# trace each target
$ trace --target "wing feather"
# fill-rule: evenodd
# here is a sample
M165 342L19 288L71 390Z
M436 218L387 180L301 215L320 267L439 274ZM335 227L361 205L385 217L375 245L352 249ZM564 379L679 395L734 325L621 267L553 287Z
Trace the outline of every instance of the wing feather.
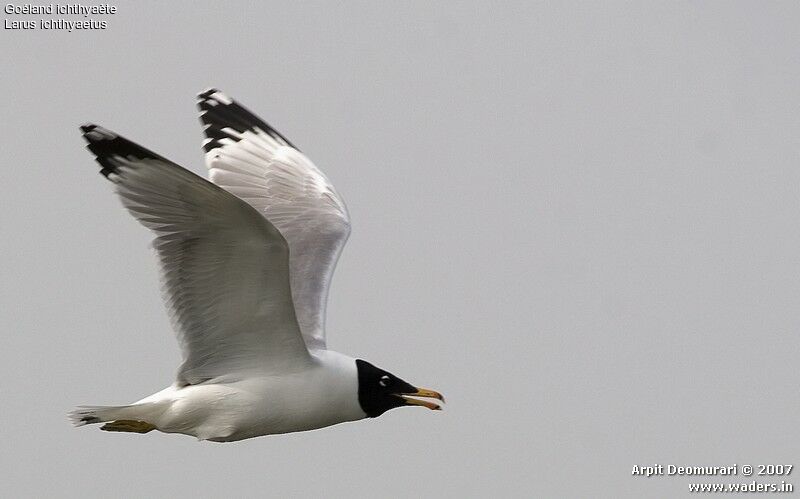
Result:
M204 145L211 181L240 198L252 206L278 228L287 241L290 249L290 276L292 297L301 331L309 348L325 348L325 314L330 281L341 251L350 233L350 220L345 204L331 183L319 169L286 138L262 120L218 90L212 89L199 94L198 104L206 138Z
M98 126L89 125L82 127L88 146L103 168L101 172L116 184L116 191L128 211L144 225L155 232L154 246L161 264L166 299L184 354L184 361L178 373L179 383L194 384L222 375L254 369L270 369L291 370L309 359L295 315L290 291L288 246L279 231L248 204L215 185L156 154Z

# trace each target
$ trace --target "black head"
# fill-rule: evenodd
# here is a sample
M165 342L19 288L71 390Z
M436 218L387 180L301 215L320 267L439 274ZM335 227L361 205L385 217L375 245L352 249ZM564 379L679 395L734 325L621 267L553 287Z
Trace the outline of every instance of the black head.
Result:
M425 389L420 389L412 385L390 373L379 368L363 360L357 359L356 362L358 374L358 396L361 407L368 417L376 417L393 408L410 405L422 406L435 410L442 409L438 404L409 397L410 395L436 398L443 401L443 396L437 392Z

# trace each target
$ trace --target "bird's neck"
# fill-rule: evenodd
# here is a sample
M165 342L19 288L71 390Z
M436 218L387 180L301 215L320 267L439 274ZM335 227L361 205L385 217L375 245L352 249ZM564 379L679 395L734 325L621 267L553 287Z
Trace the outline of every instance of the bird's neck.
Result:
M331 350L311 350L315 366L315 373L314 377L318 379L317 385L322 389L316 394L330 409L334 408L344 421L356 420L366 417L358 401L358 373L355 359L346 355Z

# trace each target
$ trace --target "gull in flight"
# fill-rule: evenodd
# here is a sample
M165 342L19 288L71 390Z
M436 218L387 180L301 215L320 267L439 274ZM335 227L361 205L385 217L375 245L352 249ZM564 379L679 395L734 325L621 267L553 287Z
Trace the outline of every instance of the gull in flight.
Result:
M101 168L100 173L113 183L124 207L156 236L153 244L160 262L167 306L184 356L173 385L128 406L81 406L69 415L75 426L103 423L102 430L142 433L154 430L191 435L201 440L229 442L265 435L309 430L383 414L388 410L403 406L420 406L439 411L439 404L416 397L444 399L440 392L416 387L369 362L326 349L325 310L331 275L351 229L349 215L341 197L324 174L283 135L217 89L201 92L198 102L206 138L203 144L210 181L94 123L81 126L82 133Z

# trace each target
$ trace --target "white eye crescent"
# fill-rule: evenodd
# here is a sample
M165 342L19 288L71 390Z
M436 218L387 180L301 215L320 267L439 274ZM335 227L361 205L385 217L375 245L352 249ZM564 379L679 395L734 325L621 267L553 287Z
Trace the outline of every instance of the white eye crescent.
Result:
M385 375L380 378L379 383L382 387L384 387L388 386L390 382L390 377L387 375Z

